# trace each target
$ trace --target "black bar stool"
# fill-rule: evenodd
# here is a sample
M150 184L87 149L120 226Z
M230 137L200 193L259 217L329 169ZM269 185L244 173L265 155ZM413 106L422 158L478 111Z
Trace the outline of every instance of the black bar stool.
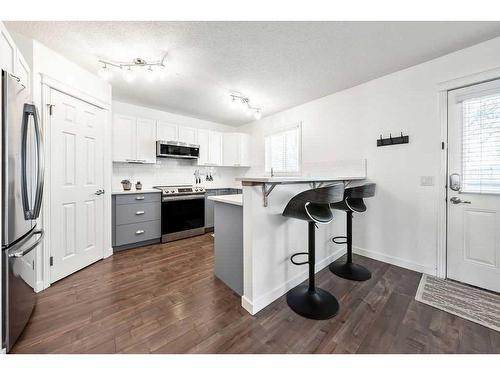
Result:
M291 309L298 314L307 318L319 320L328 319L336 315L339 309L339 305L337 299L330 293L320 288L315 287L315 228L317 224L327 224L331 222L333 218L333 214L330 208L331 203L338 202L343 199L344 187L341 183L336 185L313 189L302 192L293 197L288 203L282 215L308 222L308 252L297 253L291 256L291 262L296 265L309 264L309 285L301 284L290 290L287 294L287 302ZM307 255L307 261L301 262L296 262L294 258L300 255Z
M344 211L346 212L346 222L347 220L346 236L338 236L333 238L332 241L337 244L347 244L347 261L337 260L329 266L330 271L342 278L358 281L365 281L371 278L371 274L369 270L362 266L352 262L352 218L353 212L366 212L366 206L362 198L374 197L376 184L371 183L360 186L345 189L344 198L341 202L331 204L331 208Z

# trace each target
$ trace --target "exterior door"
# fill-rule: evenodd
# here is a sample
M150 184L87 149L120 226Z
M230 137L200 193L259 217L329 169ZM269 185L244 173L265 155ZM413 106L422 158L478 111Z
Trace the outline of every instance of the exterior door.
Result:
M50 229L52 265L50 271L52 283L98 260L103 258L103 225L104 207L103 196L100 192L103 188L103 142L106 111L58 91L51 90L52 115L50 116L51 146L51 216Z
M447 277L462 282L494 291L500 292L500 80L450 91L448 95L448 168L449 178L447 189L447 207L448 211L447 234Z

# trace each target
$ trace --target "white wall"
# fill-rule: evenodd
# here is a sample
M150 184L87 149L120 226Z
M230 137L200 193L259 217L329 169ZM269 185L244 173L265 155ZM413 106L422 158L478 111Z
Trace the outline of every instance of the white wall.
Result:
M218 167L213 167L209 168L197 166L196 161L192 160L176 159L162 159L158 158L156 164L141 164L113 163L113 172L112 185L114 190L122 190L120 180L127 179L134 183L140 180L144 188L149 188L156 185L164 185L195 184L194 173L198 168L203 174L208 170L212 170L214 181L208 181L202 180L202 185L208 188L223 187L240 187L241 183L236 183L235 178L244 174L246 168ZM162 111L154 109L121 102L117 101L113 101L113 112L120 114L164 121L182 126L214 130L224 132L233 132L237 130L234 127Z
M438 83L500 67L500 37L486 42L328 96L301 105L239 128L251 133L253 145L252 163L253 167L248 173L253 175L264 173L264 135L282 126L302 121L303 174L310 174L319 171L323 174L329 164L342 159L367 159L368 179L378 184L375 198L367 200L368 211L361 215L355 215L353 227L355 251L389 262L420 271L434 274L436 270L437 244L437 217L439 198L439 180L441 145L438 97ZM410 144L376 148L376 139L381 135L398 134L402 131L410 136ZM437 186L425 187L420 185L420 176L433 176Z

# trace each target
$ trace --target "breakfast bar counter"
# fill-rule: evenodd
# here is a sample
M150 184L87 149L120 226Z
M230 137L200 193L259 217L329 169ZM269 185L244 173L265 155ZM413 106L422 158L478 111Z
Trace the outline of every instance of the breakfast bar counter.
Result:
M242 306L252 314L255 314L291 289L305 280L308 274L306 266L300 267L294 266L290 261L290 257L293 253L306 251L308 247L307 223L303 221L284 217L282 213L286 205L295 195L306 190L339 183L348 186L363 182L366 178L366 165L364 160L350 164L349 167L341 170L333 170L329 173L307 176L253 176L236 178L243 186L242 203L243 259L243 285ZM316 272L327 266L345 253L345 245L332 243L331 237L345 234L345 215L334 215L334 219L331 223L320 225L315 234L316 240Z

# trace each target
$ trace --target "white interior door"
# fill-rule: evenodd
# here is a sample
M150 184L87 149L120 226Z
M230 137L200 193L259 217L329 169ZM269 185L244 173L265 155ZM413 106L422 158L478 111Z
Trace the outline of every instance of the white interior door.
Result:
M448 96L448 169L449 176L447 196L448 219L447 234L447 277L462 282L498 292L500 292L500 80L451 91Z
M50 144L51 152L50 161L51 177L50 188L51 196L50 233L52 264L50 271L52 283L98 260L103 258L103 232L104 200L97 190L103 189L103 142L106 114L104 110L52 89L50 99L53 109L50 118Z

